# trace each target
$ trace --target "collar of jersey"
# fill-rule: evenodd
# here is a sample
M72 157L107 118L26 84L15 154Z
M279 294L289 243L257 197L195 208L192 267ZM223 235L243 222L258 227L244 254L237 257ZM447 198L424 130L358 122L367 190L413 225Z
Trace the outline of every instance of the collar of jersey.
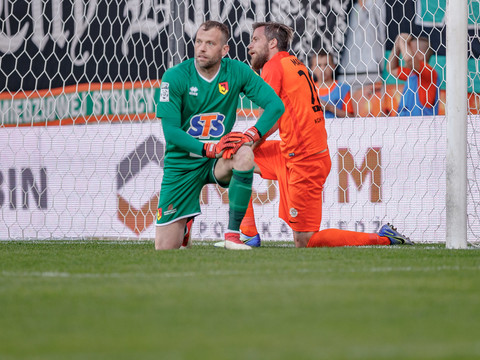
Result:
M210 79L208 79L201 75L197 68L196 61L195 59L194 61L195 68L196 70L198 75L204 80L209 83L213 82L216 78L220 71L222 67L222 65L220 62L220 66L216 74Z

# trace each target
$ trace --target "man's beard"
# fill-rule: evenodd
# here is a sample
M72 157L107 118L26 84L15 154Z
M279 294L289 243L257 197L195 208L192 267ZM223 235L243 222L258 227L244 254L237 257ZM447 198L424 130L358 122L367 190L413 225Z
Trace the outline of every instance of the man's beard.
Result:
M268 60L268 57L267 52L263 52L262 54L256 53L256 56L251 58L251 63L253 70L258 71L263 68L263 67Z
M221 59L221 57L216 57L205 60L203 60L201 64L196 58L196 65L201 68L207 70L208 70L216 66Z

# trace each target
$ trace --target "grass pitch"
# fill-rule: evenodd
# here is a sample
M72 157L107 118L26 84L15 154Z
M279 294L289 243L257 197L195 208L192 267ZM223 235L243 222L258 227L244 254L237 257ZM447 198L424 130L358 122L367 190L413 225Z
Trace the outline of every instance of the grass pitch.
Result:
M443 245L314 249L296 249L285 243L266 242L262 248L247 252L218 250L210 243L196 243L191 250L155 252L152 242L48 241L44 242L0 242L0 359L250 359L480 359L480 253L478 249L446 250Z

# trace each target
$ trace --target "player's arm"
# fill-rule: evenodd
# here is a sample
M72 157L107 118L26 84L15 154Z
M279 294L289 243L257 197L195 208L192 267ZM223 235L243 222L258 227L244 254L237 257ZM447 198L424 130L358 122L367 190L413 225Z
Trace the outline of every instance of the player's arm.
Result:
M276 131L278 130L278 120L273 126L266 134L262 136L263 141L264 140L266 139Z
M172 116L170 117L164 117L161 119L165 140L166 142L174 145L188 152L193 153L198 155L202 155L204 146L204 144L197 139L186 133L180 126L180 118Z
M182 95L185 90L183 84L180 80L174 69L170 69L165 72L163 76L159 94L156 115L161 121L165 139L167 144L171 144L193 154L202 155L203 143L189 135L182 129L181 124Z
M244 142L243 137L245 136L240 132L231 132L225 135L217 142L210 142L204 143L195 138L183 131L180 127L180 120L178 120L174 117L164 117L162 120L162 126L166 142L174 145L187 151L188 152L210 158L221 158L219 157L230 158L239 149Z

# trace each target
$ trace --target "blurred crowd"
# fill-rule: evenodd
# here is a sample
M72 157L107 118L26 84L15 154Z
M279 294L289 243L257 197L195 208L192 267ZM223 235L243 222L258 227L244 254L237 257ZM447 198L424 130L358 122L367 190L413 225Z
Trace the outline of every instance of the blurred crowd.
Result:
M356 0L350 12L343 50L337 52L333 49L317 49L308 57L308 64L317 85L319 96L324 106L326 117L413 116L445 115L446 90L441 87L441 67L436 64L436 58L429 43L429 38L423 34L398 33L391 50L386 50L386 23L383 0ZM480 114L480 94L469 93L469 114Z

